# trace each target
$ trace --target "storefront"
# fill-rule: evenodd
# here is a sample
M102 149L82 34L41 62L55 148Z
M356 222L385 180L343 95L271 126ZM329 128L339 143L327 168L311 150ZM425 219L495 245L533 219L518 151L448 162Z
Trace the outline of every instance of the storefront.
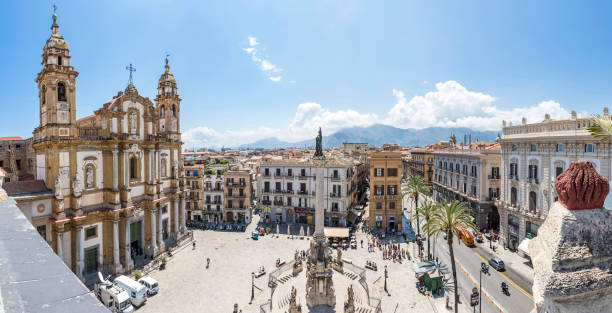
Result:
M331 218L331 226L334 227L338 227L340 226L339 223L340 218L338 213L332 213Z
M383 219L382 216L376 216L375 219L375 223L376 223L375 227L379 229L382 228L383 224L382 223Z
M537 236L539 225L536 224L529 221L527 221L526 224L525 237L531 239L532 239Z
M297 221L298 223L312 225L314 220L313 217L315 213L315 210L314 210L295 208L295 213L297 217Z
M395 216L389 216L388 218L388 222L387 229L390 230L394 230L396 226L396 220Z
M519 240L519 231L520 219L517 217L512 215L508 215L508 248L511 250L515 250L518 248Z

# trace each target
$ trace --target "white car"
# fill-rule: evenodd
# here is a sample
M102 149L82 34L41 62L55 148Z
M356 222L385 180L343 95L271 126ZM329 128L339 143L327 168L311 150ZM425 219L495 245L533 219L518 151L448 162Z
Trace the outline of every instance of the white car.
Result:
M146 276L139 279L138 282L146 287L147 291L147 296L149 296L157 294L159 290L159 286L157 281L154 279L150 277Z

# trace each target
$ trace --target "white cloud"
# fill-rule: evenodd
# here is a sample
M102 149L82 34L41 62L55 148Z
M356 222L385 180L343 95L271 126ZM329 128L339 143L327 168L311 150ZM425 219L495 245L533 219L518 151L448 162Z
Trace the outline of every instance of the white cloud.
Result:
M435 84L435 90L408 99L401 90L393 89L392 92L396 99L395 103L383 118L373 113L362 113L351 109L332 111L315 102L298 103L293 117L289 119L287 125L281 125L277 128L260 127L252 130L226 131L216 131L207 127L197 127L182 133L187 147L229 147L253 142L257 140L272 137L291 142L314 138L319 127L323 128L324 135L328 135L344 128L359 126L364 127L379 123L395 126L401 128L424 128L433 126L446 127L467 127L480 130L500 130L503 120L520 124L522 117L526 117L529 123L542 122L546 113L550 114L552 119L568 118L570 112L553 100L544 101L532 106L518 107L510 109L500 109L495 104L496 98L488 94L469 90L454 80ZM281 80L280 76L267 76L272 81Z
M279 82L282 80L282 76L272 76L274 72L275 74L284 70L280 68L261 55L262 54L261 50L257 49L256 46L260 45L256 38L248 35L249 47L243 49L247 54L251 55L251 60L260 66L262 71L271 81L275 82Z
M252 47L259 45L259 42L257 42L256 38L251 36L248 36L249 45Z
M409 100L401 90L392 89L397 101L388 114L385 123L402 128L424 128L433 126L448 127L467 127L486 130L497 130L501 128L502 120L520 122L523 117L532 118L531 122L543 121L545 113L549 113L553 119L566 117L570 114L558 103L551 100L542 102L534 106L516 108L509 110L500 109L494 105L496 98L485 93L470 91L456 81L448 81L435 84L436 90L429 92L422 96L415 96Z

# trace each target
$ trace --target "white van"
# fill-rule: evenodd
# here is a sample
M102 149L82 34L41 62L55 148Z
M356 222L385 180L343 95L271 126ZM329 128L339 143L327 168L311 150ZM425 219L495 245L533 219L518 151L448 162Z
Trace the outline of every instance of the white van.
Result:
M122 275L114 279L114 283L122 288L128 292L131 301L134 306L138 307L144 304L147 299L146 296L146 291L147 291L146 287L134 280L126 276Z
M101 302L108 308L113 312L130 313L134 311L133 307L131 303L130 298L127 292L123 289L113 284L109 281L104 279L99 272L98 275L100 282L95 284L94 288L96 295Z
M138 282L143 285L147 288L147 296L149 296L154 295L158 293L159 287L158 282L154 279L150 277L146 276L139 279Z

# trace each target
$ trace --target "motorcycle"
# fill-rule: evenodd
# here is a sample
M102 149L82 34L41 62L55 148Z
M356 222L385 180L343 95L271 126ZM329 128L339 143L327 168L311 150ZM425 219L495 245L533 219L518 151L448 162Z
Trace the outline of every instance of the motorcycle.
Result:
M502 293L505 294L506 296L510 296L510 295L507 284L504 282L501 283Z
M484 263L481 267L481 270L483 273L488 275L489 273L489 267L485 264Z

